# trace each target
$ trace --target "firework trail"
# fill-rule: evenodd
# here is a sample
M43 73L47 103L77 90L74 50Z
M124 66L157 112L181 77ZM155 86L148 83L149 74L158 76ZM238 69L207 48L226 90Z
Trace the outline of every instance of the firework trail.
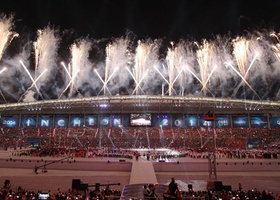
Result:
M8 17L4 16L1 16L0 21L0 62L2 59L2 57L6 47L7 47L8 43L9 45L13 39L18 36L18 34L12 31L13 27L13 16ZM0 93L5 102L7 102L6 99L3 94L0 88ZM0 73L0 74L7 69L5 68L3 68Z
M118 94L120 93L119 88L124 87L126 87L129 83L128 79L129 75L129 68L133 63L133 56L129 50L131 45L131 41L128 35L125 37L119 38L114 40L108 49L106 60L106 68L108 68L108 72L106 82L110 83L110 89L113 93Z
M135 82L136 86L132 94L136 94L137 95L142 94L140 93L145 94L144 89L144 87L150 87L149 83L149 79L153 73L152 70L152 66L155 66L155 62L158 51L158 44L155 42L149 42L151 41L144 42L138 41L138 45L136 49L136 52L134 60L135 64L131 73L130 73L132 76Z
M85 60L87 60L89 47L86 43L85 41L82 41L78 44L73 44L70 49L71 51L72 58L71 60L71 64L69 64L69 71L71 75L69 84L70 88L69 94L71 98L72 97L74 92L76 92L73 90L77 88L76 83L78 82L78 78L77 76L80 72ZM66 90L67 89L63 90L66 91Z
M102 79L103 84L103 88L100 90L99 95L103 89L104 91L104 95L106 95L106 88L111 96L111 93L107 86L109 82L114 76L118 70L118 66L112 65L112 61L114 56L114 53L117 52L115 48L117 46L112 46L110 43L106 48L106 56L105 71L104 80Z
M248 60L248 54L247 56L249 49L249 41L241 37L237 37L234 41L233 39L233 45L234 51L233 49L233 54L235 57L240 74L245 78L246 72L247 72Z
M51 87L45 83L47 81L54 78L52 72L56 67L56 63L57 51L59 46L60 40L57 33L58 30L54 29L49 26L42 30L38 30L37 33L37 39L33 44L35 56L35 66L34 78L32 79L37 79L38 92L42 90L42 86ZM40 92L40 97L44 98L45 96L43 97ZM40 77L40 79L37 78ZM43 76L41 75L44 74Z
M182 60L182 56L180 50L180 48L176 47L174 47L174 43L173 42L171 43L172 47L170 48L168 48L167 57L166 55L166 60L168 67L169 80L168 82L169 88L168 92L170 96L176 94L176 90L174 89L174 85L177 80L182 74L182 72L184 69L181 64ZM182 95L183 93L183 89L182 80L181 78L180 85L182 89Z
M167 57L166 59L168 67L169 80L168 85L169 83L169 95L171 96L174 89L173 88L174 81L176 72L176 67L174 61L175 63L174 59L175 61L175 55L176 47L172 46L175 44L171 43L172 47L170 48L168 48Z
M0 18L0 59L1 61L4 51L8 44L10 44L13 39L18 36L18 34L12 31L13 27L13 16L9 17L4 16Z
M273 31L270 35L275 38L276 38L276 39L278 43L274 45L272 45L272 47L274 54L279 61L280 61L280 39L276 33L274 32Z
M254 61L256 60L256 56L255 55L253 59L248 65L249 41L250 40L245 40L245 39L241 37L237 37L234 41L233 39L233 45L234 51L233 49L233 54L236 60L238 68L239 68L239 72L235 70L234 71L240 76L242 80L238 86L236 88L233 94L234 97L243 83L245 83L258 98L260 99L259 95L256 92L248 82L246 79L249 71L253 65Z
M274 54L278 60L279 62L280 60L280 39L278 35L274 32L273 32L269 35L271 36L275 38L276 38L277 42L274 46L273 44L272 47ZM276 95L277 98L279 98L280 94L280 89L279 89Z
M197 61L200 67L200 72L202 87L203 94L206 95L207 91L207 90L212 94L206 87L210 77L213 72L213 70L210 74L210 67L212 63L211 60L214 56L214 45L211 43L205 40L204 39L202 45L198 45L196 42L196 44L198 48L197 53Z
M145 64L149 50L149 45L146 44L141 42L142 41L138 41L138 45L136 49L135 62L134 70L133 71L133 75L135 82L137 86L134 91L136 94L136 95L140 94L140 90L141 90L143 94L144 92L141 87L140 84L143 80L145 77L148 70L149 70Z
M16 101L19 97L27 102L27 96L37 100L61 98L70 98L78 96L127 94L132 95L177 95L195 95L219 97L249 98L262 95L262 98L274 99L279 96L280 52L280 45L279 34L273 32L267 35L261 34L262 41L257 41L250 39L250 33L247 34L246 38L241 36L236 38L226 37L226 42L222 41L215 41L203 39L201 43L181 40L178 44L172 43L167 49L161 39L153 40L133 40L127 37L94 40L80 38L74 39L66 34L60 34L57 29L49 26L36 32L37 36L34 43L30 45L30 37L26 38L28 42L20 46L13 52L14 48L7 48L17 35L13 30L13 17L3 16L0 20L0 62L6 66L0 68L1 84L0 94L3 98L2 102ZM62 64L61 55L65 60L65 54L68 58L63 65L64 69L58 67ZM272 44L265 36L273 37L277 42ZM63 37L67 38L63 42L68 42L65 49L64 43L60 46ZM9 99L3 95L12 94ZM24 70L19 65L18 60L24 60L20 63ZM102 42L110 40L109 45ZM8 56L10 49L13 54ZM92 41L99 42L93 45ZM243 86L244 90L239 90ZM249 88L250 92L246 93Z
M69 89L68 97L73 97L76 92L80 95L81 95L80 91L79 90L82 85L86 82L89 81L91 67L92 65L88 60L89 56L89 52L91 48L91 42L87 39L82 39L78 41L77 41L73 44L72 44L70 48L71 56L71 63L68 64L68 68L66 67L64 63L62 63L63 66L67 74L67 78L68 84L61 94L60 94L59 98L61 98L64 93Z

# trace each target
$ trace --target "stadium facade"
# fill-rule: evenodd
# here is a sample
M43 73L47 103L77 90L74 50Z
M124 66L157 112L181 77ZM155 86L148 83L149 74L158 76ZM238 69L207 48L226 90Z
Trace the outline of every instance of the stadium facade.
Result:
M273 128L280 126L280 103L273 101L260 101L236 99L230 99L203 97L157 96L139 95L117 95L115 96L106 96L83 98L72 98L60 100L49 100L17 103L5 104L0 104L1 122L1 126L16 127L74 127L107 126L145 126L160 127L164 126L171 127L213 127L217 128L246 127ZM148 117L148 121L144 121L134 124L132 120L133 115L141 115L143 119ZM206 120L202 115L208 112L215 113L215 120Z

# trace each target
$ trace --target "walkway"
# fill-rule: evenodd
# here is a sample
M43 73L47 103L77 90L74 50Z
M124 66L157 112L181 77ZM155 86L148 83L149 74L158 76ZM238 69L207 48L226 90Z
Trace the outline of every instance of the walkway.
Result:
M142 156L140 156L138 160L133 160L129 184L139 184L154 183L158 183L155 173L152 161L148 160Z

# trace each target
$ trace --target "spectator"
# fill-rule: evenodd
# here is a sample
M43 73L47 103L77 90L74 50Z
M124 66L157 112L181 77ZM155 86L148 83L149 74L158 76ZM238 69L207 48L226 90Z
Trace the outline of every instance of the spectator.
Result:
M179 200L181 199L181 195L179 190L178 185L175 181L175 178L172 178L171 181L168 186L167 191L166 189L164 197L168 196L168 199L174 199Z

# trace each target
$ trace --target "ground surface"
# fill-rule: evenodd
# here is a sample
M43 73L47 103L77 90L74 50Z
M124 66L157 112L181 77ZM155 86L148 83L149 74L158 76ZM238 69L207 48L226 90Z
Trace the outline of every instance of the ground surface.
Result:
M40 190L45 191L51 191L56 192L59 187L63 192L71 188L73 179L79 179L83 182L93 186L97 183L106 184L112 184L111 188L118 190L122 190L124 186L129 184L131 175L131 171L132 165L142 162L153 162L154 172L158 183L167 184L173 176L177 181L182 190L187 190L190 183L194 190L202 190L206 189L206 184L209 179L208 164L208 159L183 158L167 159L163 162L156 160L151 160L147 161L146 157L141 156L137 162L135 158L131 159L122 159L123 161L117 158L81 158L67 159L47 157L40 158L36 157L31 157L13 156L11 152L7 151L0 151L0 184L6 180L10 180L12 185L12 189L17 189L18 185L27 190L32 190L36 192ZM243 190L257 189L261 191L264 189L271 191L275 194L280 194L280 159L229 159L223 158L217 160L217 180L222 181L223 185L230 185L233 190L237 190L238 183L242 183ZM37 175L34 171L34 166L41 166L47 163L51 163L45 167L47 172L43 172L43 168L39 167ZM144 171L149 169L143 169Z

